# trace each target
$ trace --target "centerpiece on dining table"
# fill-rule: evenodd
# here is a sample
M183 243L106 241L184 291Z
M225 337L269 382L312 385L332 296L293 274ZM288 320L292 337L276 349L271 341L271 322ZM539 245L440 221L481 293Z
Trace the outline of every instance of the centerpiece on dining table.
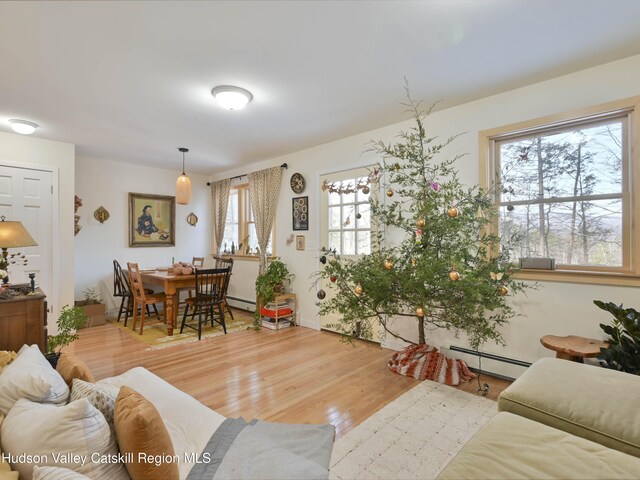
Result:
M185 262L176 262L168 269L167 273L171 275L191 275L195 271L195 267L191 263Z

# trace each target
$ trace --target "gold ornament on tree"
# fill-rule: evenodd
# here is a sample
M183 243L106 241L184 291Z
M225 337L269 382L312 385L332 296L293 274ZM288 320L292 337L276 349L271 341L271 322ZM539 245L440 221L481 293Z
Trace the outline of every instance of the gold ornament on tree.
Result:
M501 296L505 296L508 295L509 291L507 287L504 285L500 285L498 288L498 292Z
M394 194L394 190L390 188L386 192L387 197L392 197Z
M420 228L425 227L426 223L426 221L424 217L420 217L416 222L416 226Z
M460 273L456 270L455 266L454 265L449 273L449 279L452 281L459 281L461 277Z
M425 316L425 312L423 308L424 307L417 307L415 312L418 317L423 317Z
M385 259L384 264L384 268L387 270L391 270L393 268L393 264L389 259Z
M364 292L362 285L359 283L358 283L354 290L355 294L359 296L360 295Z
M447 215L451 218L455 218L459 216L460 214L460 210L455 206L451 206L453 207L449 207L447 211Z

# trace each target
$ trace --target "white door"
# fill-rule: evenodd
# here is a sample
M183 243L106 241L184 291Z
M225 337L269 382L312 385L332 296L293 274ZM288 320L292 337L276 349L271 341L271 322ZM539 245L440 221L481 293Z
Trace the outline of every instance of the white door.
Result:
M53 295L51 278L52 267L52 172L0 165L0 216L4 216L7 221L20 221L38 244L38 246L9 249L9 254L18 253L25 256L27 262L25 266L21 260L9 266L8 270L10 282L14 284L29 282L28 274L35 273L36 284L49 296Z
M371 184L369 193L358 190L354 193L331 193L327 190L321 192L321 212L320 216L321 224L321 245L330 249L335 249L340 258L351 259L356 259L371 252L372 244L372 226L369 201L370 196L377 195L377 184ZM364 181L374 167L363 167L361 168L328 174L321 177L321 183L326 182L345 187L349 185L355 186L359 180ZM337 323L338 317L335 313L320 318L321 329L332 330L328 325ZM367 339L376 342L381 342L378 322L373 325L373 338ZM326 292L327 298L331 298L337 291L325 283L322 287Z

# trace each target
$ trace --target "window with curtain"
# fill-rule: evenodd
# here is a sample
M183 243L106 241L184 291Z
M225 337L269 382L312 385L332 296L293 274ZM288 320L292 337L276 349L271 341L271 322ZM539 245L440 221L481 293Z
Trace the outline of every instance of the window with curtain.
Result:
M250 203L248 185L240 185L230 190L224 239L222 248L223 252L230 253L232 241L235 246L237 255L255 255L257 251L258 242L256 234L254 218ZM273 228L271 236L266 253L270 256L275 254L274 249L275 228ZM239 243L243 244L241 251L238 250Z

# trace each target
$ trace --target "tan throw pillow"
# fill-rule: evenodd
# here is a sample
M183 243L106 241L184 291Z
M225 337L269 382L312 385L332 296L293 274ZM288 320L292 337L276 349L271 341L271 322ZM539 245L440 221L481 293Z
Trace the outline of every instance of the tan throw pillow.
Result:
M86 363L74 355L64 352L62 352L57 364L56 369L70 388L72 387L73 379L79 379L86 382L95 383L95 379Z
M159 413L153 404L136 391L127 386L123 386L117 396L115 408L115 426L119 447L122 454L131 454L132 462L125 465L132 480L179 480L179 474L178 465L175 461L175 451L168 432ZM150 458L156 456L164 461L156 462L150 460L145 463L144 458Z

